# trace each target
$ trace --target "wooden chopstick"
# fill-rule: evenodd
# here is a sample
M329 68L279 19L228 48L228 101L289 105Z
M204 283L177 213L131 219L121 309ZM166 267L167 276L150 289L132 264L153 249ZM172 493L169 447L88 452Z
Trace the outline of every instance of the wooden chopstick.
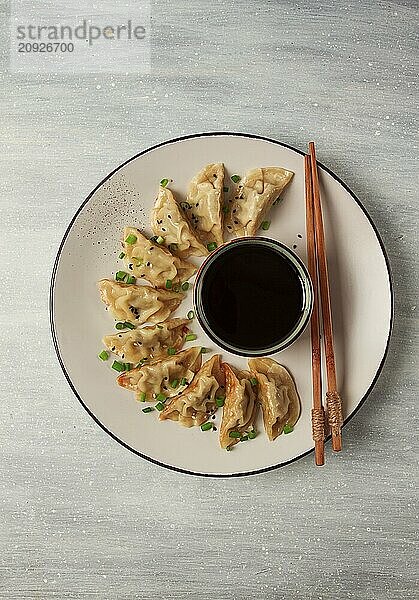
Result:
M309 149L311 168L312 185L313 195L316 250L322 314L324 346L326 363L327 383L326 403L328 420L332 435L332 447L335 452L342 450L341 426L342 422L342 404L337 388L335 359L332 320L329 284L326 252L323 223L316 155L314 142L309 142Z
M315 464L319 466L324 465L324 411L322 403L321 351L320 338L319 301L316 248L315 241L314 214L312 188L311 165L310 158L307 154L304 158L305 184L306 218L306 227L308 267L313 286L313 310L311 320L312 371L313 404L312 413L312 436L315 443Z

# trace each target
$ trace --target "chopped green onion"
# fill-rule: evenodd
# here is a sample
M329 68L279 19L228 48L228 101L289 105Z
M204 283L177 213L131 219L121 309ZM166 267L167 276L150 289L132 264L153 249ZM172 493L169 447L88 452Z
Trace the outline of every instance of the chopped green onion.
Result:
M171 382L170 383L171 388L175 389L177 388L179 384L179 380L177 379L176 379Z
M135 325L129 322L125 322L124 324L126 328L131 330L135 329Z
M217 407L220 407L224 406L225 398L223 397L217 397L216 399L216 403Z
M123 363L124 365L125 371L130 371L132 368L131 364L129 363Z
M182 386L187 385L187 381L185 377L183 377L180 382L181 387Z
M156 243L158 236L154 236L150 238L150 241L154 242L155 243Z
M166 178L165 178L160 181L160 186L164 188L166 187L169 182L170 181Z
M184 201L180 203L180 205L183 210L187 210L192 208L192 206L187 202Z
M212 252L213 251L217 248L217 243L215 242L210 242L212 243L208 243L207 246L208 251Z
M224 214L228 214L229 210L229 208L226 204L225 206L223 206L222 210Z
M292 425L286 424L285 425L283 429L284 434L288 434L292 432L293 432L294 429Z
M201 354L209 353L210 351L211 350L205 347L201 347Z
M167 350L168 355L172 356L176 354L176 349L173 347L169 347Z
M240 442L247 441L249 439L248 435L245 435L240 438Z
M164 404L162 402L158 402L155 406L155 409L159 411L165 410L164 409Z
M231 179L234 183L238 183L240 181L241 177L238 175L233 175L232 174Z
M172 244L169 244L168 249L172 252L176 252L178 248L178 244L174 243L170 243Z
M162 236L158 236L156 240L156 243L160 245L164 243L165 240L164 239Z
M166 289L171 289L172 287L172 281L171 279L167 279L165 285Z
M261 225L261 229L266 231L267 230L269 229L271 223L269 222L271 221L263 221Z
M189 288L189 282L184 282L181 287L183 291L187 291Z
M197 335L193 333L186 335L185 340L186 342L191 341L193 341L197 339Z
M154 411L154 407L150 406L148 407L147 407L143 409L142 410L143 413L149 413L153 411Z
M129 234L125 240L125 243L129 245L132 245L136 243L137 241L137 236L130 234L130 236Z
M115 328L118 330L122 330L125 329L125 323L121 322L119 322L115 324Z
M119 259L123 259L125 257L125 253L123 252L122 251L119 255Z
M139 401L141 402L145 402L146 400L146 394L145 392L141 392L139 395Z
M247 434L249 439L254 439L257 435L256 431L254 430L252 430Z
M200 428L201 428L202 431L207 431L213 428L213 424L210 422L206 422L202 424Z
M250 382L252 386L256 386L258 382L256 378L252 378L251 377Z
M232 438L238 439L242 437L242 434L240 432L236 431L232 431L230 432L229 433L229 437Z
M135 284L136 282L136 277L134 276L128 275L126 279L126 283L129 284Z
M133 257L133 260L138 261L136 265L136 267L138 267L142 266L144 262L142 258L139 258Z
M118 271L115 276L116 281L124 281L125 277L127 277L128 274L126 272L122 271Z
M111 368L119 372L121 372L125 371L125 364L118 361L114 361L112 365L111 364Z
M194 313L192 310L187 313L187 317L190 321L191 320L194 318Z
M229 187L224 186L223 189L224 192L228 192L229 191Z
M131 324L133 323L125 322L119 322L115 324L115 327L117 330L130 329L130 330L135 329L135 325Z
M109 353L105 350L104 350L99 353L98 358L104 361L108 360L109 356Z
M166 397L163 393L160 393L156 395L156 401L159 402L165 402L167 398Z

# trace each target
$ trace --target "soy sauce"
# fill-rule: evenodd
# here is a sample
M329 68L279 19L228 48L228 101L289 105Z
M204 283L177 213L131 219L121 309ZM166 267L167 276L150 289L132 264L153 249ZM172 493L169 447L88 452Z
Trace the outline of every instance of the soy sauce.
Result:
M276 345L287 338L301 319L304 308L304 294L302 282L296 268L290 260L273 247L255 243L226 246L206 269L202 282L202 309L208 324L215 335L227 344L244 351L261 351Z

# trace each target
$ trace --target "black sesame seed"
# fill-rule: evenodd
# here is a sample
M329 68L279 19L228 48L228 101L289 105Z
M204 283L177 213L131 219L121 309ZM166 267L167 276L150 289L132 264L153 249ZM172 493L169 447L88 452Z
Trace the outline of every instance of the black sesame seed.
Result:
M296 249L297 247L297 246L295 243L293 246L293 249Z
M170 214L167 215L170 220L172 218Z
M115 351L115 347L114 345L111 349L111 351Z
M162 228L162 231L165 232L167 230L164 228Z
M302 239L302 235L301 234L297 234L297 237L301 239Z

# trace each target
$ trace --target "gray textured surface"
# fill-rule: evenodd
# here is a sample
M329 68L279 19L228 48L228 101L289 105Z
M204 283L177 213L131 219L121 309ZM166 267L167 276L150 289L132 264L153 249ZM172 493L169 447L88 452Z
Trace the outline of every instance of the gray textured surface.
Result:
M231 0L229 4L199 0L153 1L152 73L148 76L1 76L0 97L1 131L1 321L3 333L1 360L0 598L219 599L396 599L416 597L415 576L417 441L414 425L417 395L417 327L415 254L417 210L417 139L415 132L417 52L415 2L374 2ZM105 174L131 155L166 138L203 130L237 130L271 136L303 149L309 137L317 140L319 159L341 176L362 200L380 230L391 261L396 295L395 329L386 366L370 398L344 431L344 453L329 458L325 469L314 469L312 455L279 471L239 480L206 480L170 472L147 463L122 448L98 428L74 398L60 370L51 345L48 320L48 286L55 253L67 224L82 200Z

